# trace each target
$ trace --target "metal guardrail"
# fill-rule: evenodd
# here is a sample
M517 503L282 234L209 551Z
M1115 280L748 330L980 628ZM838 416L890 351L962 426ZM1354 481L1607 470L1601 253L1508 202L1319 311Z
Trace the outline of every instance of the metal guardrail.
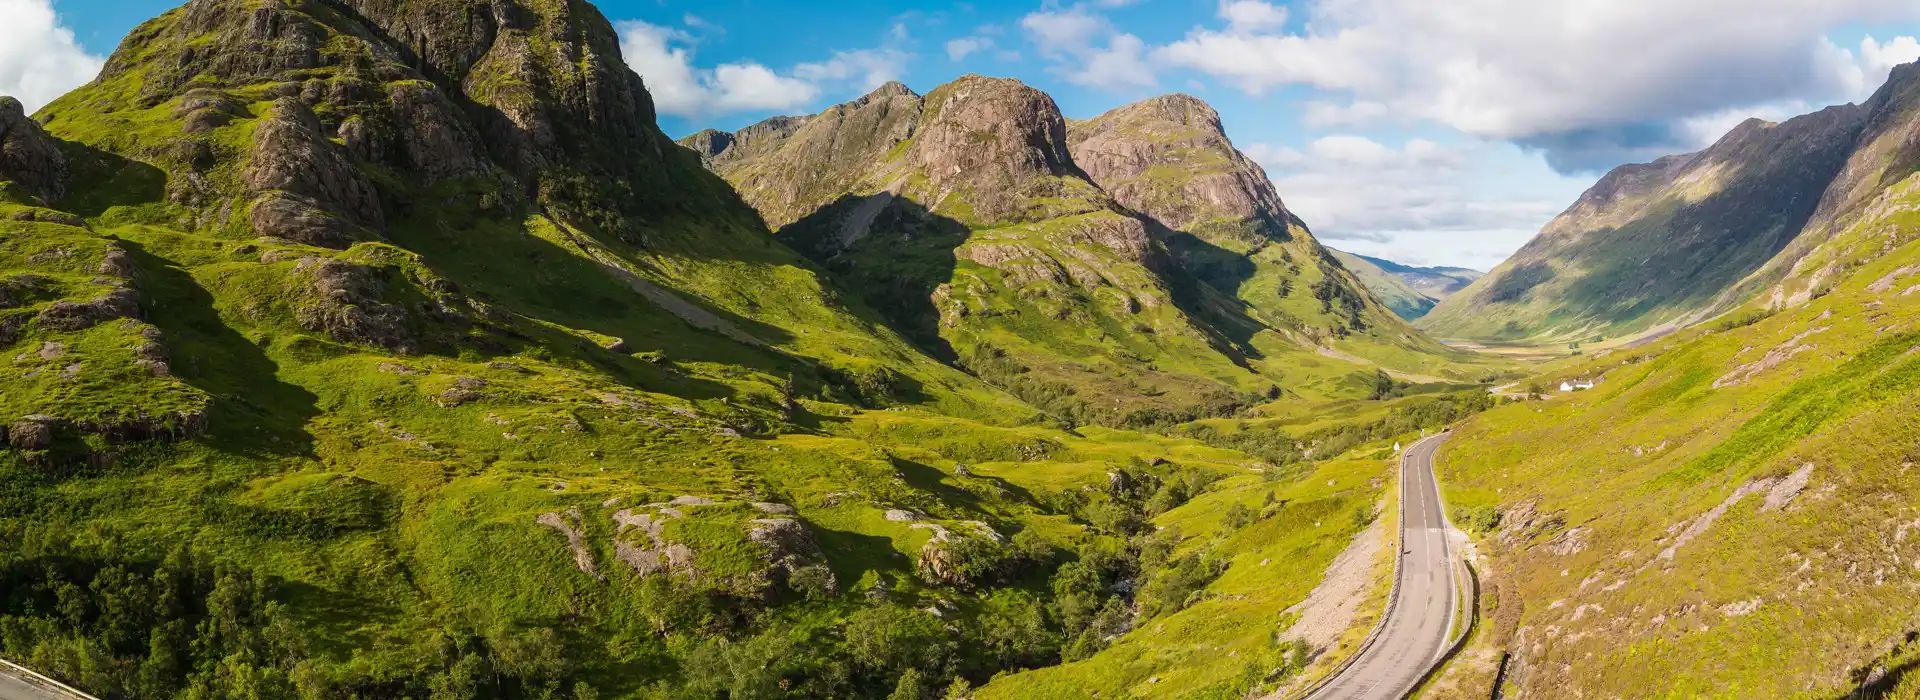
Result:
M1423 674L1415 685L1416 692L1435 679L1446 666L1450 662L1465 650L1477 627L1478 618L1479 582L1478 576L1471 563L1462 560L1461 565L1467 585L1463 590L1467 593L1465 626L1459 635L1435 660Z
M49 686L53 689L83 700L101 700L94 696L8 660L0 658L0 673L10 672L31 681Z
M1411 448L1403 452L1401 469L1400 488L1401 494L1397 501L1397 511L1395 527L1395 549L1393 558L1394 566L1389 597L1380 617L1355 651L1325 675L1291 696L1298 700L1309 698L1339 678L1361 658L1378 640L1385 630L1387 620L1397 604L1400 592L1402 558L1400 553L1404 547L1406 490L1404 461L1412 452ZM1427 440L1440 438L1444 433L1416 441L1414 448Z

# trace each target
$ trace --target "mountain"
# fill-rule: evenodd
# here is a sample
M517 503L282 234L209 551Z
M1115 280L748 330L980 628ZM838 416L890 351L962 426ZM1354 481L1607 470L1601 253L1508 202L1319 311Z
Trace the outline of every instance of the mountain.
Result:
M1920 148L1912 140L1920 97L1920 68L1910 65L1895 70L1886 85L1864 104L1834 107L1776 124L1749 119L1706 150L1613 170L1504 264L1433 310L1419 325L1443 337L1506 340L1525 338L1575 340L1591 336L1656 335L1717 315L1767 291L1871 204L1872 197L1920 166Z
M1187 95L1157 98L1070 124L1047 95L1012 80L967 76L920 96L897 82L811 117L779 117L730 135L697 134L680 142L705 157L790 245L830 270L924 348L1056 413L1109 424L1197 417L1289 390L1324 396L1362 392L1376 364L1411 372L1455 371L1466 358L1420 335L1380 306L1283 205L1262 171L1230 145L1212 108Z
M1446 297L1464 288L1484 274L1470 269L1453 267L1412 267L1381 259L1334 250L1334 255L1366 285L1371 292L1398 315L1410 321L1420 318Z
M1460 396L1365 399L1375 367L1322 353L1402 352L1384 339L1406 332L1295 231L1280 248L1302 268L1286 307L1239 300L1187 270L1208 248L1172 239L1230 240L1194 218L1147 219L1087 176L1052 100L1012 82L965 78L922 98L895 86L848 107L673 144L657 127L647 86L623 63L613 25L580 0L194 0L133 30L96 79L32 115L0 98L0 543L0 654L104 697L881 697L996 680L996 694L1046 693L1033 668L1092 673L1103 690L1163 675L1228 698L1273 690L1334 645L1276 640L1267 621L1303 599L1386 487L1388 436L1439 426ZM1172 424L1187 416L1228 416L1278 383L1366 404L1351 416L1258 430ZM1249 228L1282 220L1257 179L1218 191ZM1143 654L1161 623L1196 630L1178 654ZM1284 312L1303 320L1282 332L1247 319ZM1071 425L1130 419L1162 433ZM738 190L704 166L756 178ZM1408 367L1453 361L1405 349ZM1257 243L1280 232L1226 227Z
M1477 523L1485 590L1498 590L1498 613L1465 658L1487 659L1450 672L1458 697L1483 695L1501 674L1512 693L1552 696L1905 697L1920 689L1914 631L1920 628L1920 539L1915 538L1915 415L1920 403L1920 172L1891 177L1877 158L1865 207L1792 267L1772 289L1727 315L1633 348L1555 366L1535 382L1549 388L1564 380L1596 380L1595 388L1488 411L1455 432L1439 461L1454 520Z

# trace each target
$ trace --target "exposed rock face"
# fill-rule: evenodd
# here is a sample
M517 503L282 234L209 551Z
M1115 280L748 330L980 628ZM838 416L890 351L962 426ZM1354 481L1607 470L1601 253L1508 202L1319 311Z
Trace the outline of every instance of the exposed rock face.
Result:
M1701 320L1744 302L1786 278L1814 250L1853 223L1880 192L1920 168L1920 66L1902 66L1866 104L1832 107L1775 125L1754 119L1743 123L1706 150L1618 168L1602 179L1512 258L1467 289L1441 303L1421 324L1443 335L1466 338L1560 337L1657 333Z
M925 185L914 188L938 212L949 198L959 197L973 208L972 221L984 225L1031 221L1094 211L1104 207L1109 200L1104 194L1074 187L1083 182L1067 147L1065 121L1051 97L1017 81L969 75L941 87L928 96L926 110L907 160L926 177ZM1061 203L1035 207L1032 199L1059 198Z
M1291 216L1261 168L1234 148L1224 133L1218 113L1200 99L1177 93L1131 104L1086 121L1072 124L1069 142L1075 162L1121 204L1151 217L1175 231L1205 231L1208 223L1239 225L1248 234L1285 239ZM1171 178L1155 173L1178 173Z
M889 83L857 100L832 107L820 114L802 119L777 117L744 129L734 137L732 145L712 158L713 167L730 176L747 202L761 212L770 226L782 227L833 203L844 193L887 187L884 160L890 149L914 136L923 100L899 83Z
M374 236L385 220L371 185L336 144L326 138L316 115L299 99L284 96L274 103L271 115L257 125L243 181L255 198L248 216L257 235L286 239L323 247L343 248L355 240Z
M44 204L53 205L65 194L66 161L51 138L33 119L26 115L22 104L15 98L0 96L0 181L11 180Z
M341 342L363 343L402 353L410 353L416 350L408 325L406 309L380 301L385 288L381 273L373 268L331 258L308 257L300 259L294 269L294 275L305 282L308 288L307 301L296 309L296 318L303 328L325 334Z
M734 136L729 133L711 129L706 129L677 141L682 146L694 151L701 159L703 164L711 167L714 160L734 144Z

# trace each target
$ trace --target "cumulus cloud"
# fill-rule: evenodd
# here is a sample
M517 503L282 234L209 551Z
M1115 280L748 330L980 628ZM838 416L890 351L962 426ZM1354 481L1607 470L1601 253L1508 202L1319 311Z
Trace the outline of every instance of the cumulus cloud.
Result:
M994 40L988 37L974 36L953 39L947 42L946 50L951 61L960 61L972 54L994 48Z
M1570 0L1312 0L1300 32L1279 31L1280 23L1260 21L1261 11L1230 9L1258 2L1240 0L1221 7L1226 27L1197 29L1152 53L1157 61L1206 73L1252 94L1292 85L1314 86L1342 98L1309 108L1309 120L1321 124L1356 123L1378 119L1432 120L1470 134L1508 140L1546 151L1550 163L1563 170L1600 168L1641 152L1688 145L1687 121L1737 108L1758 108L1794 100L1823 101L1851 99L1879 84L1895 61L1920 49L1905 38L1862 46L1858 53L1833 46L1825 33L1850 24L1920 19L1920 4L1907 0Z
M1222 0L1218 15L1227 21L1230 29L1236 32L1251 33L1279 29L1286 23L1288 12L1286 8L1257 0Z
M1519 158L1514 147L1488 143L1447 144L1416 138L1394 147L1363 136L1341 134L1322 137L1300 148L1277 148L1262 144L1250 144L1245 153L1268 170L1288 207L1303 218L1319 238L1338 248L1414 264L1448 264L1488 269L1519 247L1578 194L1582 182L1572 180L1528 193L1492 196L1482 187L1499 167L1500 156Z
M798 64L783 72L751 61L725 63L708 69L694 65L696 37L684 30L628 20L618 25L622 52L629 66L642 76L660 112L688 118L705 118L729 113L796 110L814 103L826 89L839 87L869 89L901 76L911 56L903 51L889 47L836 52L826 60Z
M89 81L97 75L104 63L102 58L89 54L78 45L71 30L61 26L49 0L0 0L0 95L14 96L32 113L48 102Z
M1043 10L1026 15L1019 24L1039 54L1053 61L1052 71L1071 83L1112 91L1126 91L1156 86L1157 82L1154 70L1148 59L1148 47L1138 36L1117 31L1111 22L1084 3L1064 9Z

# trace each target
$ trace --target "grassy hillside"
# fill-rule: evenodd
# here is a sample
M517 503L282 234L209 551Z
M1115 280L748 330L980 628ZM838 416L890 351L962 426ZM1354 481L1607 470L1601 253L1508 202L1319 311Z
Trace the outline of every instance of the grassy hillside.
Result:
M1597 388L1489 411L1458 432L1439 458L1447 499L1479 527L1501 589L1500 617L1512 622L1488 639L1515 654L1507 676L1514 689L1531 693L1657 697L1907 697L1920 679L1908 672L1916 630L1915 517L1913 416L1920 410L1920 277L1919 176L1896 184L1785 281L1778 308L1757 304L1646 346L1587 360L1543 379L1595 378Z
M499 14L447 2L196 0L136 29L96 81L46 106L34 125L0 103L0 352L0 653L107 698L916 697L993 680L992 693L1042 695L1067 675L1124 667L1117 680L1178 671L1227 695L1288 682L1316 649L1272 637L1269 616L1302 598L1385 485L1383 440L1452 415L1408 407L1440 400L1350 362L1300 366L1334 395L1379 397L1353 424L1172 426L1182 414L1235 415L1232 404L1305 405L1234 362L1161 280L1145 226L1082 179L1015 177L1025 209L969 194L1008 181L928 179L965 232L939 319L977 317L955 345L986 382L933 354L883 293L862 294L773 236L733 190L657 130L646 90L620 60L613 28L585 2L498 3ZM1167 408L1162 435L1069 425L1043 377L1081 375L1104 393ZM901 269L933 261L956 230L931 227L897 239ZM1185 644L1244 650L1245 658L1196 658ZM957 149L976 131L919 132ZM1163 626L1179 630L1177 651L1150 635Z

